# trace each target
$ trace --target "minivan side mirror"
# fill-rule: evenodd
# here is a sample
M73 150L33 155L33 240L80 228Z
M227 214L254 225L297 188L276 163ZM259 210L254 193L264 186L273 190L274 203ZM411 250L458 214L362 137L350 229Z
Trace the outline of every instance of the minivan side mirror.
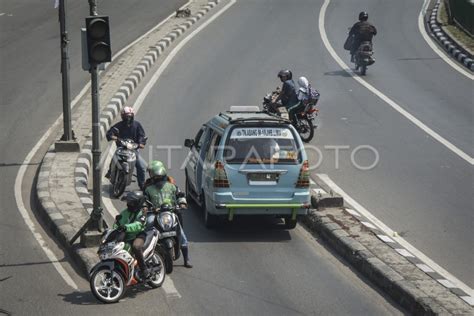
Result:
M190 148L192 148L194 145L194 140L192 139L185 139L184 146Z

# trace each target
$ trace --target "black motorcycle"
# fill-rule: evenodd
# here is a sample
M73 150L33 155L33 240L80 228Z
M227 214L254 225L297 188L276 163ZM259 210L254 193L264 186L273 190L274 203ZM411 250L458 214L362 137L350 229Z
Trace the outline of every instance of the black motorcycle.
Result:
M157 247L161 248L159 252L163 254L164 260L165 270L167 274L172 273L173 269L173 262L180 258L181 251L181 238L180 240L181 226L177 212L179 212L180 208L179 206L173 206L170 208L164 209L163 207L151 209L147 212L147 227L155 227L159 232L159 239ZM151 207L151 203L147 200L147 204Z
M359 70L361 76L362 76L366 75L367 67L373 64L375 61L373 57L373 52L372 45L370 42L366 41L367 42L362 42L359 46L354 56L354 60L356 68L355 69L356 71Z
M289 115L285 108L282 108L282 104L273 102L279 93L278 89L266 95L263 99L263 111L269 113L267 114L276 115L288 119L292 121L292 123L295 128L303 141L307 143L311 141L314 136L314 131L317 126L313 122L317 115L319 111L316 106L318 99L311 100L311 101L306 103L296 115L296 120L292 120L289 117Z

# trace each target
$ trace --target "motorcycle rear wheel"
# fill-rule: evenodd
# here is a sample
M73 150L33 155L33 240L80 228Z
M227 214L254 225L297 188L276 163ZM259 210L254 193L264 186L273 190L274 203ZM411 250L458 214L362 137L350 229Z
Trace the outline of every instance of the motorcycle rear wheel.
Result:
M118 198L122 195L125 189L126 185L126 180L125 175L124 173L119 171L113 184L112 189L112 193L113 197Z
M151 260L152 266L155 267L159 265L161 266L161 268L160 272L156 273L155 272L147 283L150 287L155 288L161 287L165 279L166 274L164 260L161 254L157 251L155 251Z
M94 272L90 278L90 285L91 291L96 298L100 301L108 304L117 302L122 298L125 293L126 289L126 283L124 278L122 274L114 270L110 270L105 267Z
M314 136L314 127L312 121L305 117L299 119L298 127L297 129L302 141L307 143L311 141Z

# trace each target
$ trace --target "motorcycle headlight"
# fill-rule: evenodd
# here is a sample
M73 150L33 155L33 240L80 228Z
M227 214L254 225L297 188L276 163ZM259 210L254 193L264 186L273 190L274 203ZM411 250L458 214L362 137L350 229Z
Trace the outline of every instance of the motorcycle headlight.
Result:
M160 215L160 223L164 230L168 230L172 228L173 223L173 219L171 215L172 214L167 213Z

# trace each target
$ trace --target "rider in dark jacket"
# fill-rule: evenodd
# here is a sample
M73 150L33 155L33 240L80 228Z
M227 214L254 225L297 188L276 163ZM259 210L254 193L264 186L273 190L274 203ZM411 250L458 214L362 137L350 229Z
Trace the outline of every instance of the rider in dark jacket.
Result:
M289 70L281 70L278 74L278 76L282 82L282 86L281 91L279 95L274 102L276 103L280 100L282 105L287 109L288 109L298 103L295 85L294 81L292 79L292 72Z
M359 13L359 22L355 23L352 27L349 33L349 36L354 36L353 44L350 51L351 55L351 62L354 62L354 55L362 42L367 41L372 44L372 39L377 33L376 29L368 20L368 13L363 11Z
M118 138L123 139L131 139L140 146L136 151L137 156L136 163L138 186L139 184L140 189L143 189L145 181L146 171L146 164L139 153L139 149L144 148L146 143L146 139L144 130L142 126L139 122L134 119L134 112L133 108L127 106L122 109L121 114L122 121L118 122L107 131L106 135L107 141L115 140L119 146ZM108 171L105 177L110 177L110 166Z

